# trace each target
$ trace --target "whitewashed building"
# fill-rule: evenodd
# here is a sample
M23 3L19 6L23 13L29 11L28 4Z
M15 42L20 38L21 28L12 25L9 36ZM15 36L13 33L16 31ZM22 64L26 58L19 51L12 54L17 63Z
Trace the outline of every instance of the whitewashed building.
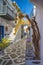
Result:
M17 10L15 8L12 4L11 0L0 0L0 40L4 37L8 38L9 34L11 33L14 26L15 26L14 21L15 18L17 14Z
M34 14L36 18L37 23L39 28L40 34L40 58L41 56L40 63L38 64L32 64L34 63L30 64L32 63L29 64L28 60L26 65L29 65L27 64L32 65L43 65L43 0L30 0L31 3L34 4L34 5L36 9L35 11L34 9ZM36 14L35 15L35 13L36 13Z

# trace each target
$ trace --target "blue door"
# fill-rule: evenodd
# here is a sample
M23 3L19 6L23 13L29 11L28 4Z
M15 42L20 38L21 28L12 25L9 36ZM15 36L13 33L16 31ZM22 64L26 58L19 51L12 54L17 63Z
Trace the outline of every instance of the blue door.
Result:
M0 26L0 42L4 36L4 26Z

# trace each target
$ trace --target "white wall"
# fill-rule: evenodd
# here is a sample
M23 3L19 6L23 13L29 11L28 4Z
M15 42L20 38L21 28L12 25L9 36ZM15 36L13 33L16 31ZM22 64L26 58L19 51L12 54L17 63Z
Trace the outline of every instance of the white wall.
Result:
M43 65L43 0L33 0L35 1L32 0L32 2L36 5L37 9L36 21L37 21L40 32L40 37L41 35L40 42L40 50L41 60L41 64L38 65Z
M21 25L18 30L16 35L15 40L16 41L21 39Z
M0 25L3 25L4 27L4 34L6 34L5 38L6 37L10 36L7 34L10 34L11 30L12 32L13 26L11 24L12 20L10 23L10 21L0 17ZM6 31L6 25L8 27L8 31Z
M0 5L4 4L3 3L3 2L4 1L0 0Z
M41 58L43 61L43 8L39 7L37 7L37 15L36 20L38 24L40 30L40 34L41 38L40 43L41 54Z

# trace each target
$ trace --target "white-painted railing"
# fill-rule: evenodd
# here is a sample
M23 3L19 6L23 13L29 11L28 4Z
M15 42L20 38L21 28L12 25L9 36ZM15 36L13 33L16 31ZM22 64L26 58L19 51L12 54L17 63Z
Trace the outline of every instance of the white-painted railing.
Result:
M0 5L0 15L4 15L8 14L14 18L15 17L15 13L11 8L6 5Z
M0 15L3 15L4 13L4 16L7 12L7 6L5 5L0 5Z

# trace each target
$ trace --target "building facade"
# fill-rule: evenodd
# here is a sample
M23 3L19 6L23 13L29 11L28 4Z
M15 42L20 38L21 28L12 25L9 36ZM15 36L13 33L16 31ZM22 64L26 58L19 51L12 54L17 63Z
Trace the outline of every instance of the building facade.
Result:
M11 33L12 30L15 25L14 22L14 20L17 14L17 10L16 9L12 4L11 0L0 0L0 42L3 37L4 37L8 38L10 33Z
M40 53L41 61L39 62L42 62L38 65L43 65L43 0L30 0L36 7L36 19L40 32Z

